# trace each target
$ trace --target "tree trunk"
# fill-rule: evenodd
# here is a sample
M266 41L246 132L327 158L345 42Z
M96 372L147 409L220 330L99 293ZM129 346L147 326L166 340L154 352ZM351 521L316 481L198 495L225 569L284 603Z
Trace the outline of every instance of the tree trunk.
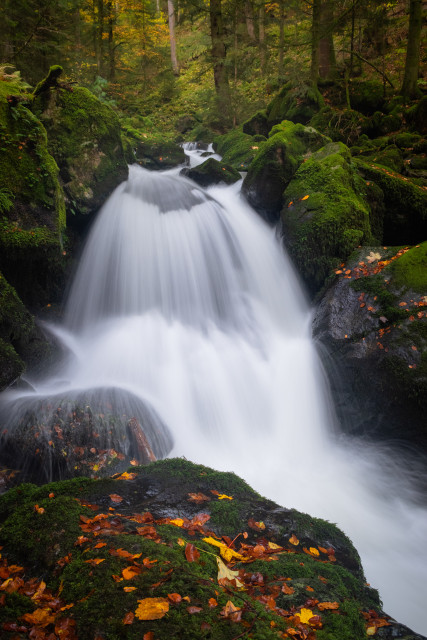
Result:
M245 0L244 8L245 14L246 25L249 38L251 42L255 42L256 40L254 23L254 19L253 8L250 0Z
M320 77L326 79L333 78L336 73L336 62L332 28L334 17L332 0L325 0L321 6L320 25L319 56L319 73Z
M171 57L172 69L175 76L179 76L179 68L177 58L176 49L175 26L175 17L174 0L168 0L168 19L169 27L170 45Z
M259 9L259 46L260 62L261 72L264 73L265 69L266 58L265 37L265 6L263 2Z
M97 26L96 30L97 52L97 67L98 75L102 76L103 72L103 67L104 45L103 41L104 23L104 7L103 0L97 0Z
M319 48L321 28L321 15L322 13L321 0L313 0L312 19L311 57L311 73L310 73L312 84L317 86L317 83L319 75L319 65L320 61Z
M115 8L112 0L108 0L106 7L108 15L108 48L109 70L108 77L109 81L115 81L115 55L114 32L114 27L116 19Z
M419 67L420 47L422 24L422 0L410 0L409 28L408 35L404 77L401 91L402 95L408 98L414 98L419 97L420 91L417 85Z
M224 40L224 29L221 6L221 0L210 0L210 6L209 10L210 16L210 23L211 41L212 47L211 51L213 63L213 68L215 88L217 96L218 112L221 121L225 124L230 121L231 113L231 101L227 70L226 65L226 48Z
M283 78L284 72L283 66L284 50L284 25L285 21L284 4L284 0L279 0L279 49L278 72L278 76L279 80Z

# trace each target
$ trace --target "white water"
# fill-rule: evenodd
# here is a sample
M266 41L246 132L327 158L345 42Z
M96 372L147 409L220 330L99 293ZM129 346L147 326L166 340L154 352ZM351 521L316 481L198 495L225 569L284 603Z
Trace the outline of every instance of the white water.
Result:
M177 455L224 470L235 471L263 495L283 504L335 522L350 536L360 553L368 581L380 591L386 612L419 632L427 633L427 561L426 556L427 512L411 503L411 490L396 466L374 449L359 451L347 442L335 443L333 433L334 417L322 368L310 336L311 316L295 274L270 228L240 199L236 188L213 188L208 195L173 173L151 174L134 165L128 182L120 186L102 209L90 235L68 301L65 326L58 332L72 353L56 379L36 383L38 393L82 388L113 387L128 389L150 403L172 432L175 443L171 456Z

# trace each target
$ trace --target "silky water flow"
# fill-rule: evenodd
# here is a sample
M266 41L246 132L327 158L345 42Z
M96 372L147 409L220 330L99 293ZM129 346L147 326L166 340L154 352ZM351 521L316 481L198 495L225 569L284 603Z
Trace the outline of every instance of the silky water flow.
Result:
M335 523L349 536L360 553L368 582L380 591L386 612L418 632L427 634L427 511L413 499L412 490L398 463L382 451L337 437L334 413L325 378L311 335L311 313L296 276L273 231L241 200L237 186L211 188L207 193L173 171L153 174L135 165L130 167L129 180L118 187L99 213L91 231L70 292L63 326L52 329L69 351L54 379L31 381L35 394L66 393L101 387L125 390L150 405L170 431L174 444L169 456L179 456L242 476L258 492L284 506L292 507ZM198 152L187 150L194 159Z

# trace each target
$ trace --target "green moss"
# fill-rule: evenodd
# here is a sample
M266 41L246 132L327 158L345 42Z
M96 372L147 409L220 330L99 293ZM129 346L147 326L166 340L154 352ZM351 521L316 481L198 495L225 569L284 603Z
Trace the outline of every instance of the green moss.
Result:
M4 389L20 376L25 371L25 363L19 356L13 346L7 341L1 338L0 337L0 390Z
M66 88L52 87L48 93L44 92L33 100L33 109L43 123L48 133L49 150L60 167L61 176L69 201L83 213L91 208L97 208L118 183L126 177L127 171L120 134L120 125L117 117L112 108L98 100L89 90L81 87Z
M285 239L291 255L311 292L315 293L320 289L331 271L338 262L347 258L355 247L361 243L367 243L372 239L368 208L360 194L357 179L348 160L349 154L348 149L341 143L332 143L309 158L300 167L285 192L285 206L282 212Z
M321 109L324 104L323 98L317 89L310 85L300 83L295 86L290 82L287 82L267 107L266 114L270 127L284 120L290 120L296 123L307 124L314 115Z
M208 158L205 162L192 168L183 170L184 175L193 180L198 184L205 187L210 185L219 183L232 184L241 179L240 173L230 165L218 161L213 158Z
M414 247L405 253L396 260L388 267L388 271L392 274L394 284L398 287L411 290L420 293L425 294L427 290L427 242L423 242L420 246Z
M310 121L310 125L316 129L329 137L334 141L340 141L348 145L361 144L360 136L362 129L366 127L366 117L358 111L347 109L339 110L329 106L321 109Z
M215 137L213 145L216 152L221 155L224 162L230 165L235 169L241 171L248 169L255 157L260 147L260 143L255 142L252 135L243 132L241 128L237 128L223 135Z

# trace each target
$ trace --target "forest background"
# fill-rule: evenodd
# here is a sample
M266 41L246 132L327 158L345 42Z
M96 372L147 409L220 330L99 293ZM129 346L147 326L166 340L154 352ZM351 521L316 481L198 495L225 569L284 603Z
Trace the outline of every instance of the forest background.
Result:
M376 84L375 90L417 99L427 87L422 71L425 54L423 43L423 0L393 0L386 2L375 0L282 0L275 2L251 0L90 0L6 0L0 5L0 60L18 69L25 80L34 85L45 76L51 65L62 64L66 81L85 86L117 111L124 125L164 137L176 138L192 128L222 132L242 122L267 105L273 95L287 81L320 89L326 102L351 108L351 96L362 78ZM2 73L11 73L6 66Z

